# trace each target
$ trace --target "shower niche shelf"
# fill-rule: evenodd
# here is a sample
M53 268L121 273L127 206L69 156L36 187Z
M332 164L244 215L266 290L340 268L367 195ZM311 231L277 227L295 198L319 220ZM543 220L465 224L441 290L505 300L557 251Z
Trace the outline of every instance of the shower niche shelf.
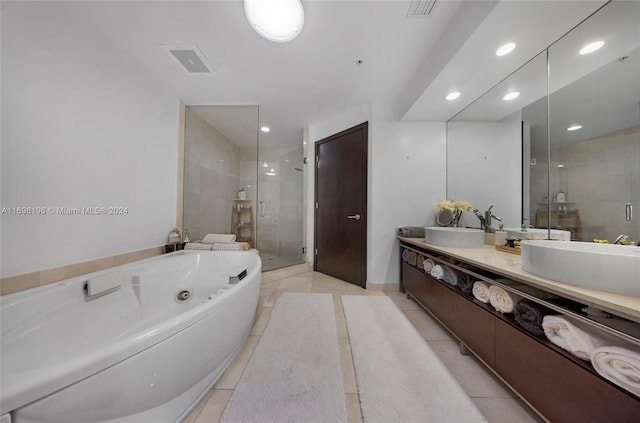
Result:
M232 208L231 221L231 233L236 234L236 242L245 242L249 244L249 248L253 248L253 212L250 200L233 199L234 203Z

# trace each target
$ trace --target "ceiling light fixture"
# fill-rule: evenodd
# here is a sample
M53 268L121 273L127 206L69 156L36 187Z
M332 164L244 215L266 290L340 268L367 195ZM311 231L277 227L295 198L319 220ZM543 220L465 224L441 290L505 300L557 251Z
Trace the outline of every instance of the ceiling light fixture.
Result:
M516 91L514 91L505 95L503 98L504 101L508 101L516 99L518 96L519 98L520 93Z
M503 56L510 53L510 52L514 50L516 44L512 42L510 42L503 45L497 49L496 54L498 56Z
M582 128L582 125L573 125L569 127L568 126L567 131L574 131Z
M256 32L263 37L271 41L278 42L285 42L290 41L297 37L301 31L304 24L304 11L300 0L244 0L244 6L246 17Z
M579 52L580 55L586 55L594 52L598 50L604 45L604 41L595 41L584 46Z
M270 132L270 128L266 126L263 126L259 129L261 129L261 131L266 133Z
M458 91L451 91L446 97L445 96L446 100L451 101L456 99L460 97L461 93Z
M265 173L266 175L271 176L276 176L276 174L274 168L271 168L270 171Z

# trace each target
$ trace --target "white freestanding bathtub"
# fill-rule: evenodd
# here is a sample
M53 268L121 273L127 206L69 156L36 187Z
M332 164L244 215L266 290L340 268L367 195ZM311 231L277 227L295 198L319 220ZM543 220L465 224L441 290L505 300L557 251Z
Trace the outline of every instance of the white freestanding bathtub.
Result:
M1 297L0 415L11 414L11 423L64 423L113 422L155 423L180 421L219 378L247 337L254 319L260 286L261 264L259 256L252 252L221 251L211 252L181 251Z

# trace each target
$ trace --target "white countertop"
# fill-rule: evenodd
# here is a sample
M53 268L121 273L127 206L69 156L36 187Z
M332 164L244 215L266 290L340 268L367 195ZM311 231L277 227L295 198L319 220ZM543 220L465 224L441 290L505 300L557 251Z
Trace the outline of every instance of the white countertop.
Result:
M455 248L434 246L425 243L423 238L412 238L398 237L401 241L423 248L442 253L486 270L500 274L511 279L531 285L545 290L592 306L627 319L640 323L640 297L628 296L575 286L570 284L555 281L537 276L522 270L522 263L521 256L496 250L494 246L486 245L481 248Z

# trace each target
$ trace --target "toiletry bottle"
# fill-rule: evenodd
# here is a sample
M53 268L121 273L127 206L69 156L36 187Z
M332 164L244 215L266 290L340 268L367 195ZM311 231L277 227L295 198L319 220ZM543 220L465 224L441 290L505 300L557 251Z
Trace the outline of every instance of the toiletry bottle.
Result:
M172 231L170 232L168 242L170 243L168 244L173 244L180 243L181 241L180 233L179 232L177 228L178 227L174 227Z
M237 198L238 196L238 200L246 200L246 191L244 189L240 189L242 190L238 191Z

